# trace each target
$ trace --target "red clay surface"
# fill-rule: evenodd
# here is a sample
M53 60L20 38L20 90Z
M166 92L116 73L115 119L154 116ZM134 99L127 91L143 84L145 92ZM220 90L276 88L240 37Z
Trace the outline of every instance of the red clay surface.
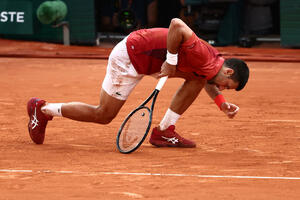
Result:
M51 102L59 102L80 101L92 104L98 104L101 85L104 76L107 61L102 59L57 59L0 57L0 110L0 199L31 199L83 199L180 199L231 200L235 199L250 200L295 200L300 198L300 94L300 62L249 62L251 74L248 86L242 92L224 91L227 100L240 106L240 112L232 121L218 110L216 106L204 91L200 95L189 110L178 121L176 130L183 136L193 140L197 143L197 148L191 149L165 148L155 148L148 143L149 136L141 147L134 153L127 155L117 152L115 141L117 131L125 116L151 93L157 82L154 78L145 77L133 92L115 120L109 125L102 125L72 121L64 118L56 118L48 124L44 145L35 145L30 139L27 129L28 118L26 112L26 104L29 98L35 96ZM159 95L155 109L153 126L157 125L165 112L173 95L183 81L179 79L169 79Z

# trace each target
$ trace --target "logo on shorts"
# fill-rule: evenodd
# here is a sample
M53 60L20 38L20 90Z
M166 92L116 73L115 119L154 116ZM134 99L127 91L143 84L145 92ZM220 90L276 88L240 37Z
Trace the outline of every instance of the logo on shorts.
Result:
M119 96L122 96L120 92L116 92L115 94Z

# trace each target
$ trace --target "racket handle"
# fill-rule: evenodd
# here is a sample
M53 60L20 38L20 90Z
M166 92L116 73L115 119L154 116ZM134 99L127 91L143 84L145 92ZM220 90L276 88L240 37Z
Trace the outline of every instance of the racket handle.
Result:
M168 76L167 76L160 78L160 79L157 85L156 86L156 90L160 91L162 87L163 87L165 83L168 78Z

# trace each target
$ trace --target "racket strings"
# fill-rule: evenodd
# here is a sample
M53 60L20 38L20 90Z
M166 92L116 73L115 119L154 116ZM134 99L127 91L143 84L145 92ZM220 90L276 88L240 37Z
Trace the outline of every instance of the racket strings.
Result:
M138 110L132 115L130 117L127 121L121 133L120 138L119 145L120 143L120 148L124 151L130 150L137 146L143 138L148 127L150 119L150 114L148 110L149 109L143 108Z

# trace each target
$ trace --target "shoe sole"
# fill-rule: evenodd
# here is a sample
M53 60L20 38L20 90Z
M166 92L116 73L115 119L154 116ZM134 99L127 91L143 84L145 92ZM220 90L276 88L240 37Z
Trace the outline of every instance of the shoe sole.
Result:
M172 147L177 148L175 147L180 148L194 148L197 146L195 145L176 145L164 142L160 142L158 143L151 141L150 142L151 144L157 147Z

